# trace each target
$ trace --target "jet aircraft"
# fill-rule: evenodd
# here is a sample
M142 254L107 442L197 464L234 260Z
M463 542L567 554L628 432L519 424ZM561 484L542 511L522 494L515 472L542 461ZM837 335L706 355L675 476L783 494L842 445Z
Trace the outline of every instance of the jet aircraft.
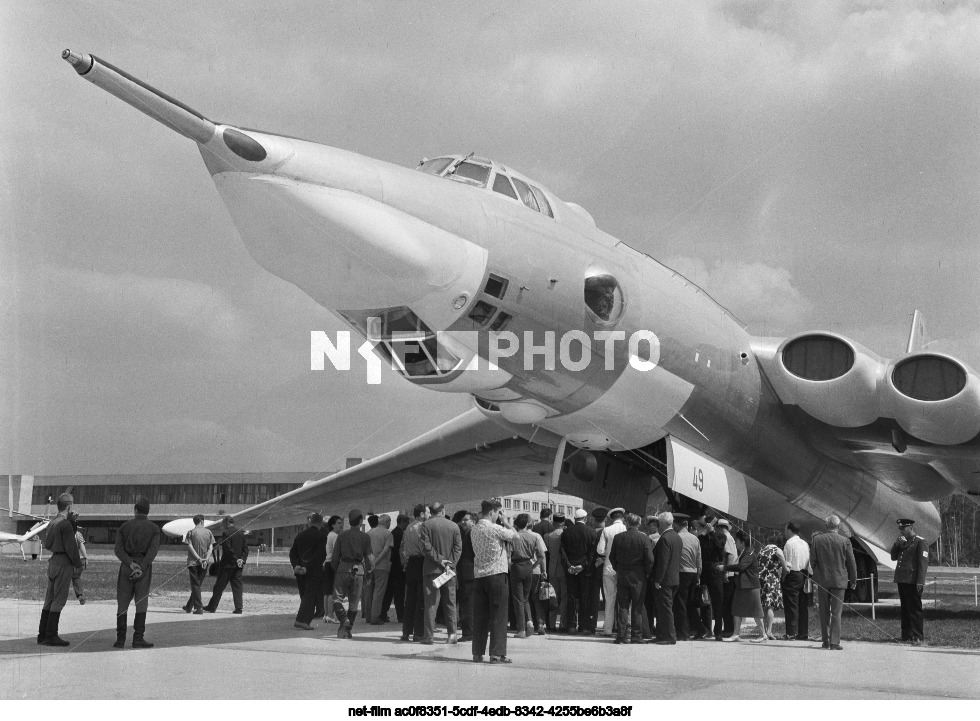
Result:
M980 495L980 378L957 358L924 349L919 314L915 315L906 355L888 360L837 332L814 330L783 338L753 337L735 317L685 277L597 228L591 214L511 167L471 153L438 156L409 169L322 144L213 121L95 56L65 50L63 56L79 75L194 142L244 244L257 263L337 315L407 381L434 392L470 394L475 407L397 449L236 514L252 529L295 522L324 507L403 508L425 497L450 502L552 487L597 503L643 511L669 500L673 507L696 511L705 506L763 526L778 527L793 519L812 529L831 512L837 513L865 560L862 577L891 544L896 517L916 518L918 531L931 541L940 533L940 517L933 501L953 493Z

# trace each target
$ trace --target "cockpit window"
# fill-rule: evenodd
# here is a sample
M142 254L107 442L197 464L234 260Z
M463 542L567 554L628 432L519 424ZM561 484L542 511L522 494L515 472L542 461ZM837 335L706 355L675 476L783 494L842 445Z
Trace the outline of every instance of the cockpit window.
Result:
M493 185L493 190L498 193L502 194L517 200L518 198L516 193L507 176L498 172L495 177Z
M456 166L454 170L447 175L445 177L472 185L485 188L488 182L490 171L488 166L467 161L463 161Z
M528 185L519 179L513 177L513 181L517 190L521 201L530 209L540 212L536 201Z
M453 160L453 158L437 158L425 161L418 166L417 170L424 173L436 175L440 175L449 165Z
M553 212L547 199L543 192L534 186L528 186L532 192L534 197L538 203L539 209L542 213L550 217L554 217Z

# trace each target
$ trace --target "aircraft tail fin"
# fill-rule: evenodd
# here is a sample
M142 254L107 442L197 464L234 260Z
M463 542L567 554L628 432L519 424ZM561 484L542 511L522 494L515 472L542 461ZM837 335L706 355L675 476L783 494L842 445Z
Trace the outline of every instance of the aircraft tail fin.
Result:
M907 346L906 353L911 353L925 348L925 338L924 319L920 310L916 309L913 314L912 322Z
M193 109L93 55L75 52L67 49L62 52L62 58L74 67L78 74L111 94L182 135L199 143L206 143L214 136L216 125Z

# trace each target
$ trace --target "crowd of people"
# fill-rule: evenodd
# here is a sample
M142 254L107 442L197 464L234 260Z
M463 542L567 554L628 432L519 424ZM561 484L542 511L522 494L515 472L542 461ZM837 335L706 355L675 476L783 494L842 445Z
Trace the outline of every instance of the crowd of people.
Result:
M446 626L446 643L470 642L474 662L507 663L508 627L516 640L551 633L607 636L617 644L655 643L661 646L702 639L730 642L742 641L742 620L753 618L758 632L751 642L809 641L809 598L815 586L823 648L840 650L840 623L845 591L857 583L853 545L840 531L841 520L834 514L825 519L826 532L815 534L808 545L795 522L787 523L780 543L755 544L744 530L733 531L727 518L707 514L695 519L683 513L664 512L644 518L620 508L575 511L569 519L544 507L536 524L523 512L511 522L496 499L482 501L479 513L461 510L448 519L443 503L416 504L412 517L398 513L393 529L390 515L363 515L359 509L350 510L345 531L342 517L313 513L288 553L301 601L293 626L310 632L317 617L337 625L337 637L350 639L359 612L369 626L389 623L392 604L405 642L434 645L440 620ZM248 555L247 541L230 516L222 519L222 537L216 540L200 514L186 537L190 597L182 610L193 614L214 613L227 586L231 584L235 615L243 612L242 574ZM154 560L160 544L160 527L147 520L149 502L141 497L134 506L134 518L120 526L114 550L120 562L117 586L117 648L125 647L129 606L135 601L132 647L152 648L143 636ZM70 494L62 494L44 542L50 552L47 589L37 637L39 645L68 646L59 635L59 619L73 584L80 603L84 601L80 578L85 559ZM912 519L898 519L901 534L891 550L902 607L902 640L917 644L923 637L921 597L928 561L928 546L914 531ZM210 601L204 605L200 588L210 566L217 577ZM776 610L785 609L785 632L777 637L773 629Z

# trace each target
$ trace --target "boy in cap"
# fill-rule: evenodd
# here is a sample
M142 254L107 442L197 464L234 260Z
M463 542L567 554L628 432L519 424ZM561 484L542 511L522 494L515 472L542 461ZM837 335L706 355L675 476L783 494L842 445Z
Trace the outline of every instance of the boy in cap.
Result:
M215 613L225 588L230 583L233 595L234 607L233 614L243 614L243 586L242 579L243 571L249 552L244 532L236 528L234 519L230 516L224 516L223 521L224 532L220 544L220 559L218 563L218 574L212 592L212 596L204 610L209 613Z
M348 639L352 638L352 627L355 620L362 592L364 575L373 571L374 561L370 537L360 528L363 522L363 514L357 509L352 509L349 514L350 528L340 534L334 546L331 563L335 572L334 611L339 623L336 637Z
M118 530L114 551L121 564L117 578L117 637L114 648L124 648L127 633L129 604L135 599L136 609L134 620L133 648L152 648L154 644L144 641L145 624L152 574L152 563L159 549L160 531L158 526L147 519L150 505L146 498L140 496L134 506L134 518L124 523Z
M38 630L37 643L50 646L68 646L69 642L59 638L59 629L60 615L66 603L74 569L81 568L82 563L79 555L74 532L68 518L73 506L73 497L65 492L57 498L58 513L48 526L44 543L45 548L51 551L47 574L48 582Z
M905 518L897 520L901 534L891 548L891 559L897 562L894 577L900 595L902 640L918 646L923 638L923 615L921 598L927 573L929 556L928 545L923 538L914 533L914 520Z

